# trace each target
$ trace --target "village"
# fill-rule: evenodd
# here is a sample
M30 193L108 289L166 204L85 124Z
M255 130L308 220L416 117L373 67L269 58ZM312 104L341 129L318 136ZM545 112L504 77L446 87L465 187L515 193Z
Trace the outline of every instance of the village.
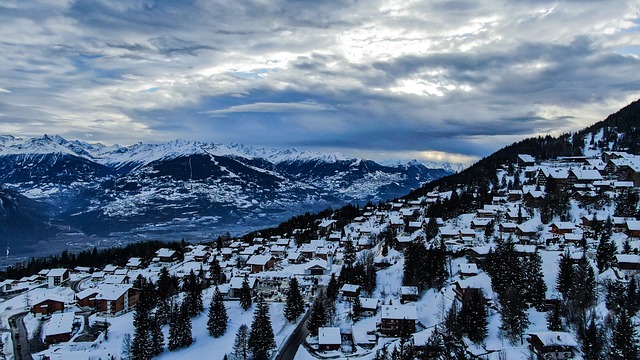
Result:
M413 349L425 349L454 301L461 304L467 292L481 291L487 306L488 334L482 343L466 342L465 352L472 358L493 358L527 359L534 355L543 358L581 358L582 350L574 331L552 331L547 328L546 312L531 308L527 313L530 323L522 343L511 344L500 334L500 311L490 276L483 267L483 261L493 248L495 239L513 241L517 255L525 258L535 253L542 257L546 288L545 301L550 307L560 296L556 288L559 257L565 253L576 261L585 257L595 269L597 241L591 234L595 227L610 222L617 251L612 268L597 275L598 285L610 280L626 282L640 273L640 221L634 216L615 216L614 200L640 188L640 157L622 152L605 152L599 156L561 158L543 162L524 154L518 155L516 163L504 165L497 175L498 183L490 200L473 211L448 219L427 216L430 208L452 198L453 191L433 191L421 197L365 206L346 226L338 228L336 220L329 217L319 221L314 239L299 244L295 232L266 237L254 237L249 244L236 237L222 244L189 244L184 253L167 248L158 249L153 258L130 258L124 266L110 265L97 269L83 267L46 269L23 279L6 279L0 283L0 307L5 355L18 357L27 340L34 358L86 359L89 351L94 359L121 358L121 344L126 334L133 334L132 317L140 295L133 282L139 275L156 282L163 267L182 280L191 273L211 283L211 264L217 261L224 276L217 288L223 295L231 314L228 335L220 339L211 338L197 329L199 320L194 320L194 331L197 346L161 354L158 358L165 359L204 354L215 348L221 359L232 350L233 336L242 321L249 321L251 313L244 314L236 304L244 282L248 282L253 297L262 296L270 306L276 340L273 356L284 347L297 325L283 320L282 309L292 277L298 280L308 313L319 292L325 291L333 276L338 277L344 265L346 243L356 249L358 260L372 256L377 276L375 289L367 292L361 284L341 283L334 317L308 337L295 358L331 358L353 356L373 359L383 351L391 353L408 331ZM403 285L404 250L410 243L427 242L446 246L448 278L441 289L420 290L417 286ZM545 220L544 199L550 189L566 194L570 202L562 214ZM204 294L204 303L209 305L214 289L209 287ZM351 314L356 297L361 308L356 319ZM434 224L438 227L434 238L428 238ZM384 236L392 233L392 242Z

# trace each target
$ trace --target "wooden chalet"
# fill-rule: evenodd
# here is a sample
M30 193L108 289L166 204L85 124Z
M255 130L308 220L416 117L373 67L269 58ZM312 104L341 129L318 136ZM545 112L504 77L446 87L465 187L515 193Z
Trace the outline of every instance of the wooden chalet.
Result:
M380 300L373 298L366 298L360 297L361 307L361 316L372 316L376 315L380 304Z
M401 286L401 296L400 303L403 304L410 302L415 302L418 300L419 296L419 290L417 286Z
M95 297L97 296L98 292L95 288L90 288L79 292L75 294L76 301L79 307L95 307Z
M60 299L51 297L48 297L38 302L31 307L31 312L37 316L45 316L64 311L65 306L64 302Z
M536 161L534 157L528 154L519 154L517 157L517 166L520 168L524 168L528 166L534 166Z
M332 351L339 350L341 345L342 341L341 335L339 327L320 327L318 330L318 347L320 351Z
M130 258L125 266L127 269L132 270L137 270L143 267L143 263L141 258L137 257L134 257Z
M334 220L323 220L318 226L318 231L319 235L327 235L331 233L335 228L336 222L338 221Z
M94 307L101 316L118 316L133 309L137 304L139 296L139 290L135 288L130 284L104 284L97 288L98 293L96 294L94 302Z
M621 276L626 277L634 276L640 272L640 255L634 254L616 254L615 256L618 270Z
M556 236L560 236L566 234L573 233L573 232L576 228L576 227L573 223L569 222L555 222L550 225L550 233L554 234Z
M154 261L154 262L169 263L175 262L181 259L181 256L179 252L175 250L164 248L158 249L155 254Z
M625 231L624 231L627 236L632 239L640 239L640 221L636 220L627 220L625 224L626 226Z
M354 299L354 298L359 296L360 294L360 285L349 284L345 284L340 288L340 293L343 299Z
M382 334L388 336L399 336L404 332L410 334L415 333L417 317L417 308L413 305L383 305L381 311L381 319L378 325L378 331Z
M530 333L528 339L530 350L540 359L569 359L574 358L578 348L578 344L570 333L563 332L546 331L548 332L542 332Z
M58 313L52 315L44 331L44 343L47 345L51 345L57 343L66 342L71 339L73 331L75 319L75 314L71 312L66 313Z
M453 290L455 295L458 300L462 302L465 296L468 291L482 291L485 300L491 299L491 295L493 292L491 285L491 280L486 273L480 273L480 274L463 279L455 282Z
M313 276L318 275L325 275L329 273L330 267L327 261L320 259L314 259L305 265L305 275L309 275Z
M254 273L260 272L267 271L273 268L275 264L275 258L271 254L267 255L253 255L248 259L247 264L251 266L251 272Z

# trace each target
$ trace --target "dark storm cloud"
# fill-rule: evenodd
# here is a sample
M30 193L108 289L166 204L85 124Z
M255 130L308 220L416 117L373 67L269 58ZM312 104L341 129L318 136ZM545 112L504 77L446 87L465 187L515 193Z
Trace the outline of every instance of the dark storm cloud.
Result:
M397 157L450 153L452 158L481 158L499 147L527 136L575 130L602 118L640 95L638 3L631 0L604 7L604 1L434 1L422 2L370 1L263 1L75 0L67 3L52 0L6 1L0 4L0 67L0 123L5 131L27 136L54 132L84 140L125 143L181 138L262 146L322 148Z

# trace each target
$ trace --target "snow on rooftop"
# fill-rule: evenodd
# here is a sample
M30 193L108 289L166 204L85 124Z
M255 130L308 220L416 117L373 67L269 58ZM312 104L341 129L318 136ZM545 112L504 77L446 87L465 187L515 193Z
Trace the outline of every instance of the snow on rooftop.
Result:
M318 329L319 345L326 345L341 344L341 336L339 327L321 327Z
M98 290L98 294L96 295L96 299L99 300L115 301L126 293L130 289L134 286L130 284L104 284L96 288Z
M65 313L60 313L52 314L49 322L46 327L45 332L45 336L50 336L68 333L70 333L72 330L75 317L74 313L70 312Z
M412 305L382 305L382 319L400 319L417 320L417 310L416 306Z
M538 337L544 346L564 346L577 347L578 345L576 341L570 333L564 332L547 331L545 332L537 332L531 333L528 335Z
M341 288L341 292L356 292L358 291L360 287L359 285L349 284L344 284Z

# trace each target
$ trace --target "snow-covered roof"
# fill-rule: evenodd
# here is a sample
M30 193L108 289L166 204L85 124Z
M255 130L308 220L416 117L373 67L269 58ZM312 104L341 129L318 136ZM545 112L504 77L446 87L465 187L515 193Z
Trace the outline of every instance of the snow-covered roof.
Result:
M466 274L478 274L479 272L477 265L478 264L472 263L461 263L463 264L459 264L460 272Z
M382 305L382 319L400 319L417 320L417 310L416 306L412 305Z
M570 333L564 332L547 331L545 332L537 332L531 333L528 335L537 337L542 343L544 347L551 346L562 346L577 347L578 345L576 341Z
M369 310L373 310L377 309L379 302L379 300L374 298L366 298L360 297L360 300L362 309Z
M171 257L175 255L177 251L165 248L162 248L156 251L156 256L159 257Z
M58 269L53 269L49 270L46 276L49 277L63 276L67 271L68 273L68 269L62 268L56 268Z
M578 180L585 181L593 181L602 180L602 177L599 171L595 170L594 170L573 169L572 172L577 178Z
M339 327L320 327L318 330L318 340L320 345L330 345L341 344L341 336Z
M229 281L230 288L234 289L238 289L242 288L242 284L245 278L243 277L234 277ZM250 288L254 287L256 282L256 278L252 277L248 277L247 280Z
M360 286L361 285L348 284L344 284L341 288L341 292L356 292L359 290Z
M419 291L417 286L401 286L401 295L418 295Z
M96 299L99 300L115 301L125 294L128 290L132 288L132 284L104 284L96 288L98 290L98 294L96 295Z
M627 229L631 231L640 231L640 221L636 220L627 220L626 223Z
M328 227L336 223L336 220L323 220L319 225L319 227L324 228Z
M89 288L76 293L76 298L80 299L84 299L90 296L94 295L98 293L98 290L94 288Z
M52 314L49 322L46 327L45 332L45 336L50 336L68 333L72 333L71 332L73 328L73 324L75 317L74 313L70 312L65 313L60 313Z
M640 256L635 254L616 254L615 256L618 263L627 263L640 264Z
M573 223L569 222L555 222L550 225L557 227L558 229L565 230L572 230L576 229L576 227Z
M263 266L267 264L272 258L272 256L270 255L253 255L248 259L247 264L250 265L258 265Z
M535 163L535 159L533 156L526 154L520 154L519 153L518 158L524 162L531 163Z
M480 274L461 280L457 281L458 285L463 289L467 288L476 289L482 289L485 297L488 297L492 293L491 280L486 273L480 273Z
M126 265L126 266L133 267L138 267L142 265L142 259L138 257L133 257L129 259Z
M328 265L327 261L320 259L315 259L305 264L305 269L309 269L315 267L320 267L324 269L328 269Z

